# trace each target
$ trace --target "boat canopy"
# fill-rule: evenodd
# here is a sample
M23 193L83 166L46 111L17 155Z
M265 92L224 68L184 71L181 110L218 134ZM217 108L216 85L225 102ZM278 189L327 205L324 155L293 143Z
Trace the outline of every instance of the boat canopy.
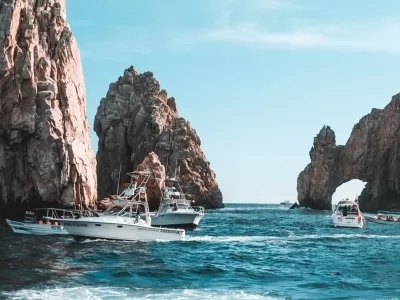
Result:
M348 200L344 200L346 201L339 201L337 205L358 205L358 203L354 201Z

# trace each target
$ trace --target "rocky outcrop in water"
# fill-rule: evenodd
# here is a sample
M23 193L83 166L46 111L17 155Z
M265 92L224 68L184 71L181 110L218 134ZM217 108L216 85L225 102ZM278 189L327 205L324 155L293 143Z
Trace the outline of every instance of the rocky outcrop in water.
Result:
M217 184L215 173L211 170L210 165L201 149L201 142L196 132L185 119L179 116L174 97L169 97L166 91L160 89L160 85L151 72L139 74L131 67L124 71L124 75L119 78L117 82L111 83L106 97L102 99L98 108L94 123L94 128L99 138L97 159L98 191L100 198L114 193L118 184L119 170L121 165L121 175L133 170L152 152L156 153L162 164L170 167L173 171L178 170L183 189L189 199L195 199L197 204L212 208L223 207L222 194Z
M92 204L97 197L97 179L94 173L96 164L89 140L84 82L78 47L66 21L65 0L0 0L0 200L0 211L5 214L28 207L34 207L47 202L52 206L70 206L77 203Z
M314 144L310 151L311 163L299 174L297 184L298 200L301 206L309 207L317 209L331 209L331 201L333 193L340 185L353 179L358 179L367 183L359 198L360 208L364 211L376 211L380 209L400 209L400 94L393 96L391 102L383 109L372 109L371 113L365 116L354 126L350 137L344 146L336 145L334 130L325 125L314 139Z

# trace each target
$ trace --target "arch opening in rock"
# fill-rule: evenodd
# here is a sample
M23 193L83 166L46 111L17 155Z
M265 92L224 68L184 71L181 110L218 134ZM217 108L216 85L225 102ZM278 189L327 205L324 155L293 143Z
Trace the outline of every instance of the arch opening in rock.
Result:
M337 187L332 196L332 204L334 205L338 203L339 201L348 199L350 200L354 200L358 198L365 187L367 183L357 179L353 179L343 183Z
M391 102L383 109L373 109L354 126L350 136L345 145L337 145L334 131L328 126L324 126L317 135L309 152L310 162L299 174L297 181L298 202L300 206L326 210L331 209L332 195L340 185L351 180L356 179L367 182L358 197L360 208L363 212L376 212L380 210L400 210L400 133L400 94L393 96Z

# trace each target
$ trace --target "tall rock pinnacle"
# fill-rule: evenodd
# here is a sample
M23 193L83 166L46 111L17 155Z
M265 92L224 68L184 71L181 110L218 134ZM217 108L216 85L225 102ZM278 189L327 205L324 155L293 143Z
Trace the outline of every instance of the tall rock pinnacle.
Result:
M0 178L0 209L3 213L28 207L40 206L44 202L58 202L65 207L75 204L91 205L97 197L97 179L95 174L96 162L90 145L89 130L86 113L85 90L80 56L77 44L66 21L65 0L0 0Z
M126 180L125 173L137 168L151 152L155 153L162 164L167 166L166 170L170 175L176 171L179 175L183 190L189 199L195 199L197 204L212 208L223 207L222 194L216 181L216 176L200 147L201 142L196 132L187 121L178 115L175 99L168 96L166 91L160 89L160 85L151 72L139 74L130 66L115 83L111 83L106 97L101 100L95 119L94 128L99 138L99 144L97 156L97 170L99 186L98 192L100 197L116 193L119 177L119 170L121 165L121 172L120 185ZM149 199L150 204L154 209L159 199Z

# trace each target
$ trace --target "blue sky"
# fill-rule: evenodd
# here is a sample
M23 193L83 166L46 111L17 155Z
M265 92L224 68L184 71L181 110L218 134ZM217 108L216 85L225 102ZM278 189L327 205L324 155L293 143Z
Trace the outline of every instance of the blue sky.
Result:
M383 108L400 89L399 77L400 63L400 19L398 15L400 2L396 0L377 1L373 0L225 0L119 0L109 1L87 0L67 0L68 21L80 47L84 70L89 120L92 127L99 100L106 94L110 83L115 81L131 64L140 72L151 71L170 95L176 98L180 115L187 119L197 131L202 141L202 148L216 173L217 179L224 196L224 202L278 202L285 199L297 200L296 185L298 173L309 163L309 153L314 137L326 123L335 130L338 143L345 143L355 123L373 107ZM334 195L334 203L345 197L354 197L361 192L363 184L353 181L339 187ZM91 135L93 149L97 152L97 136L92 130Z

